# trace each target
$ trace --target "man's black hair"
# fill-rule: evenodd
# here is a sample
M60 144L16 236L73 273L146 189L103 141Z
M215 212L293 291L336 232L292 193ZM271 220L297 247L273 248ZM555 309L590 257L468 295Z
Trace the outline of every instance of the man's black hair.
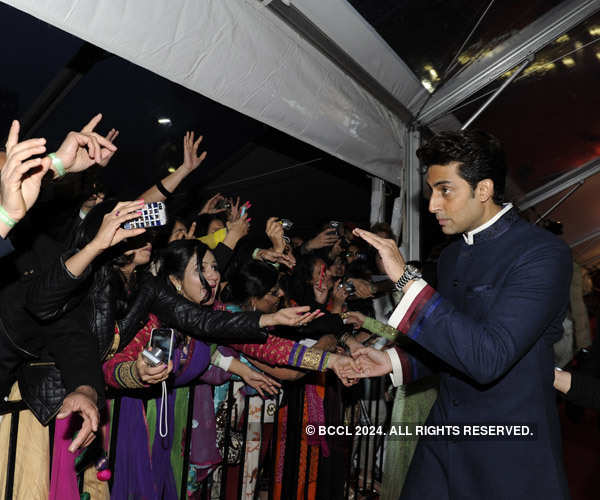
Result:
M433 165L446 165L454 161L460 163L458 170L459 175L471 185L473 190L481 180L490 179L494 182L494 190L493 201L500 206L504 201L504 196L507 171L504 152L501 143L493 136L485 132L472 130L474 131L446 132L439 133L418 149L416 154L426 169Z

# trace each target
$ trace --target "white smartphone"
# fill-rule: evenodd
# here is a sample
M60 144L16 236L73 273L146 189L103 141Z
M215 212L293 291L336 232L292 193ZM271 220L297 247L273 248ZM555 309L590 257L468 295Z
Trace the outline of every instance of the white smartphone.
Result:
M154 203L145 204L141 210L143 214L139 217L128 221L123 224L123 228L128 230L142 228L157 227L166 225L167 219L166 209L164 203L160 202L152 202Z

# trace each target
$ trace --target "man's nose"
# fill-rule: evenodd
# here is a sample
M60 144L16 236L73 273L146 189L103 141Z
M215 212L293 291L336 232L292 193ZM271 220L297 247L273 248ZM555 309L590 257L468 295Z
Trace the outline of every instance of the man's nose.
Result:
M430 199L428 208L431 213L435 213L440 211L441 205L441 200L439 195L438 195L434 192L432 194Z

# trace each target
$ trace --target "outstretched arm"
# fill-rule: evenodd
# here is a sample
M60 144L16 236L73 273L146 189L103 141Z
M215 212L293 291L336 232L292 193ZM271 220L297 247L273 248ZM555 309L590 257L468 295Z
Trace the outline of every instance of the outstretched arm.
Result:
M200 136L194 142L194 132L186 132L183 142L184 157L183 162L175 171L160 181L164 190L159 189L159 185L154 185L139 196L140 199L144 199L148 203L166 200L166 194L162 191L166 190L169 193L173 193L185 178L190 174L203 162L207 155L206 151L202 152L198 157L197 151L204 136Z

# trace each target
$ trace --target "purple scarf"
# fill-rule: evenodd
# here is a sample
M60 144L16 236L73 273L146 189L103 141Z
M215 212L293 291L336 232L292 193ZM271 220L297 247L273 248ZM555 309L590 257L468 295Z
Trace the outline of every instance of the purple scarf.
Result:
M193 340L189 347L189 358L184 366L180 365L181 349L175 348L173 358L173 365L174 380L168 385L167 402L168 434L164 439L159 434L159 419L157 418L151 461L148 446L148 430L146 424L142 401L137 399L122 397L121 404L114 482L111 494L111 500L126 500L133 498L144 500L177 499L178 495L170 462L170 455L173 442L175 397L174 388L185 385L201 375L210 363L210 348L202 342ZM162 396L156 401L159 409L162 402ZM214 423L214 410L212 416Z

